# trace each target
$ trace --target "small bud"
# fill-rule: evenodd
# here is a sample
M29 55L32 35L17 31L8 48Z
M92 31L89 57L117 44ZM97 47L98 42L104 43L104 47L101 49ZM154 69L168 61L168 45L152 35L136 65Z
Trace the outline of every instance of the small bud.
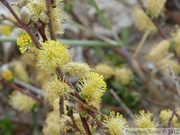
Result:
M83 107L83 106L78 103L75 104L76 110L77 112L83 116L86 116L87 112Z
M49 21L49 20L48 16L44 13L42 13L41 17L40 15L40 19L43 23L47 24Z
M21 18L24 23L24 24L28 24L30 21L30 12L28 8L24 6L24 7L21 8L20 12L20 16Z
M2 72L2 78L7 81L9 82L13 82L14 78L13 73L8 69L4 69Z

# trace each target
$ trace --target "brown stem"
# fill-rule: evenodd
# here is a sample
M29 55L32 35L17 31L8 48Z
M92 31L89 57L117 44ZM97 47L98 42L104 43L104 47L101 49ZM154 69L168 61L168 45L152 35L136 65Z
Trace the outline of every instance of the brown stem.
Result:
M172 127L171 126L172 121L176 111L175 107L174 107L170 110L172 110L172 114L170 118L169 119L168 124L168 128Z
M44 102L43 100L38 98L34 95L30 93L29 93L22 88L21 88L16 85L12 83L9 83L2 79L0 79L0 82L5 85L9 87L22 93L25 94L38 101L41 103L45 103Z
M88 135L92 135L88 124L85 118L86 117L82 117L80 114L80 116L82 123L83 126L87 134Z
M158 23L156 19L154 19L152 20L158 31L160 35L163 39L168 39L167 35L166 35Z
M82 132L77 125L73 115L73 109L68 107L67 105L67 112L68 110L67 115L68 116L71 118L73 125L73 126L77 131Z
M88 114L92 116L96 121L97 125L101 128L102 128L102 123L100 121L96 120L96 115L90 110L88 110Z
M70 95L74 96L78 97L77 98L83 102L85 102L85 100L81 97L72 84L67 77L60 69L61 68L57 68L56 70L62 80L63 79L74 91L75 92Z
M49 29L50 37L52 40L56 40L56 39L53 29L54 31L52 23L51 9L51 1L50 0L46 0L47 11L47 15L49 19L48 27Z
M64 114L64 100L61 96L59 99L59 105L60 117Z
M26 30L26 31L30 36L34 42L37 48L40 49L41 47L41 45L37 38L36 38L30 30L21 20L14 11L6 0L0 0L9 10L16 19L18 22L22 27L22 28Z
M45 34L45 28L46 24L41 21L38 22L42 25L41 26L37 28L37 29L41 36L43 40L43 42L47 41L48 40Z

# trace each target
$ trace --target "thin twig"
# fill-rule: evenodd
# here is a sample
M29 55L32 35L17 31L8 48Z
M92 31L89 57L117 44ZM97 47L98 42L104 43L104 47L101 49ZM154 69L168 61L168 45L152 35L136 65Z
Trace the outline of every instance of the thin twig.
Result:
M60 118L64 113L64 100L61 96L59 99L59 106Z
M82 117L80 114L80 116L82 123L83 126L87 134L88 135L92 135L88 124L85 118L86 117Z
M138 54L140 50L144 44L144 43L146 40L150 32L151 31L146 31L143 36L135 51L133 55L133 59L134 57L135 59Z
M14 79L14 83L21 86L26 89L27 89L36 94L42 96L42 90L35 87L31 85L21 81L17 79Z
M122 100L115 92L113 89L110 89L110 92L114 97L120 104L122 107L133 120L135 116L134 115L131 111Z
M27 95L36 100L42 103L44 103L44 101L43 100L38 98L34 95L30 93L29 92L24 90L24 89L19 87L16 85L12 83L9 83L2 79L0 79L0 82L5 85L9 87L22 93Z
M171 65L167 65L168 70L169 68L170 74L172 77L174 84L175 82L176 88L179 96L180 98L180 88L179 79L175 76L173 71L171 67L169 66Z
M48 27L49 29L50 36L52 40L56 40L56 39L53 29L54 31L52 22L51 9L51 0L46 0L47 14L47 15L49 19Z
M174 107L170 110L172 110L172 114L170 118L169 119L168 124L168 128L172 127L171 126L172 121L176 111L175 107Z

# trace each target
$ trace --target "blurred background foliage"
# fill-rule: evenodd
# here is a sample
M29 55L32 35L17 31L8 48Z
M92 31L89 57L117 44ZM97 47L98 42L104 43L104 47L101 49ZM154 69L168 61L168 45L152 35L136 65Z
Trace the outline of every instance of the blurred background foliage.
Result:
M177 47L177 41L173 40L173 36L179 29L180 19L180 2L175 0L168 0L165 5L165 12L155 20L161 28L168 36L168 38L171 42L165 55L156 63L155 60L148 60L148 53L164 39L158 32L149 34L135 57L133 55L137 49L146 32L140 32L134 24L134 21L144 21L142 20L136 20L132 17L134 7L140 5L138 0L84 0L86 1L78 0L65 0L62 4L62 8L64 8L65 23L64 34L58 35L58 40L69 45L75 61L80 61L88 63L95 70L98 64L105 64L112 68L113 73L110 77L106 79L107 86L107 90L102 100L102 111L107 114L112 110L120 112L128 119L131 118L122 105L123 104L132 111L133 114L138 113L140 109L149 110L156 115L154 116L159 120L159 114L164 109L169 109L176 105L178 109L179 100L175 86L169 73L165 72L166 64L170 64L173 70L178 77L180 72L179 61L179 52ZM2 5L0 8L1 17L0 26L0 60L1 70L4 68L9 67L17 79L15 83L20 86L22 85L17 81L34 86L40 89L42 88L43 79L49 74L37 70L34 64L35 60L33 56L28 53L21 55L15 39L12 33L13 29L19 25L17 23L8 11L4 16L3 14L6 10ZM11 108L8 104L8 96L12 91L13 89L1 84L0 97L0 134L7 135L42 134L41 131L47 112L52 109L47 105L39 104L34 107L30 114L23 114ZM128 72L127 69L131 70L132 77L128 76L128 83L123 84L121 80L118 76L118 69L125 68L120 74L125 81L126 76L124 74ZM24 2L21 0L15 0L17 1L12 1L14 10L18 11L18 3ZM78 78L69 78L74 85ZM157 59L160 58L161 50L158 51ZM170 60L172 60L164 63L164 58ZM120 101L111 92L115 92ZM168 127L161 122L160 125L163 127Z

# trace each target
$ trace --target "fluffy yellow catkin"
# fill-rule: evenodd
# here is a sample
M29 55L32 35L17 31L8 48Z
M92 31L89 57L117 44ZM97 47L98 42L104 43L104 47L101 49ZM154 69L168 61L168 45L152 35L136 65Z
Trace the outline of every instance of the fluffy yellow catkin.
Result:
M133 73L130 68L126 67L127 66L123 66L119 68L114 69L116 70L115 71L114 75L116 79L117 80L123 85L128 85L133 78L134 77Z
M87 74L91 70L88 64L79 62L70 62L68 63L62 67L62 71L66 72L73 76L77 75L78 76L81 78Z
M146 32L144 31L156 32L157 30L155 26L150 19L143 10L137 7L135 7L133 11L133 15L135 26L141 31Z
M110 66L106 64L101 63L95 66L95 71L101 75L103 75L104 79L106 80L113 76L114 72L114 69Z
M69 116L65 115L64 115L60 117L59 115L59 111L53 111L49 113L48 112L47 117L45 121L46 124L44 125L43 130L44 135L60 135L60 133L62 134L66 134L67 132L71 127L67 125L71 123L71 118Z
M62 80L62 81L58 79L58 78L56 75L48 79L45 83L43 87L44 88L44 92L45 100L46 98L49 102L51 106L52 105L56 98L57 99L59 97L68 96L69 92L70 93L74 91Z
M165 40L164 40L160 42L153 47L148 54L147 57L149 60L156 61L161 60L168 52L168 50L170 45L169 41Z
M63 26L64 18L63 14L64 14L62 9L57 5L56 8L52 8L51 12L52 16L53 30L56 35L58 34L62 34L63 32L64 24Z
M146 0L144 1L147 5L147 11L146 11L150 16L152 18L157 18L164 10L165 5L166 1L167 0Z
M100 75L96 73L93 72L89 72L91 73L86 74L83 78L79 80L77 84L76 84L81 93L80 93L82 97L86 100L87 104L92 106L95 107L100 103L101 99L101 98L104 94L106 90L106 83L104 81L103 77Z
M66 115L64 115L60 117L59 112L59 107L60 109L59 102L59 98L58 98L54 100L53 105L53 111L52 111L47 114L47 119L46 117L45 123L43 127L43 131L44 135L60 135L60 133L63 134L63 133L67 133L67 131L72 127L68 126L73 124L72 123L70 117ZM66 99L64 102L64 106L65 114L67 113L66 108L67 104L68 106L68 102Z
M107 132L111 135L123 135L124 131L123 130L128 127L127 124L127 122L125 118L122 117L124 116L120 115L122 114L116 113L113 111L111 111L110 114L110 116L106 117L106 118L103 122L103 126L107 128L108 130L104 132Z
M167 65L170 65L174 73L178 74L179 72L180 74L180 67L178 63L178 62L175 61L170 59L165 59L163 60L158 63L158 66L161 70L162 69L163 72L169 75L169 68L168 70Z
M26 51L31 49L31 48L35 46L34 43L28 33L21 33L18 38L17 40L17 44L19 47L19 49L22 54L26 52Z
M12 71L11 71L8 69L4 69L1 74L2 78L7 81L11 82L15 79L14 78Z
M169 127L168 126L169 119L172 114L172 110L163 110L161 111L159 116L163 123L165 127ZM174 116L172 120L171 127L176 128L180 128L180 122L176 116ZM180 114L180 113L179 109L177 109L178 111L177 112L179 116Z
M27 112L31 111L31 110L36 102L35 100L28 96L21 93L17 91L13 91L11 95L9 97L8 103L9 101L9 103L13 108L19 110L17 111Z
M31 20L36 23L41 16L45 14L42 13L46 12L46 4L45 0L27 0L26 3L25 7L26 6L29 10L31 15Z
M62 44L57 41L51 40L47 41L42 44L42 49L40 49L36 51L37 55L37 67L38 65L41 69L48 70L55 70L57 67L61 67L66 64L70 61L71 57L68 51L67 46L66 46Z
M0 25L0 35L3 35L10 36L12 30L12 26L11 25L3 24L4 25Z
M14 76L22 81L29 83L29 77L27 72L24 66L20 61L14 60L13 62L13 66L12 70L14 74Z
M154 122L156 121L152 120L152 118L153 114L149 112L145 113L145 112L146 111L142 110L141 109L140 114L137 115L136 113L135 117L134 122L137 126L139 128L156 128L158 125L159 124Z

